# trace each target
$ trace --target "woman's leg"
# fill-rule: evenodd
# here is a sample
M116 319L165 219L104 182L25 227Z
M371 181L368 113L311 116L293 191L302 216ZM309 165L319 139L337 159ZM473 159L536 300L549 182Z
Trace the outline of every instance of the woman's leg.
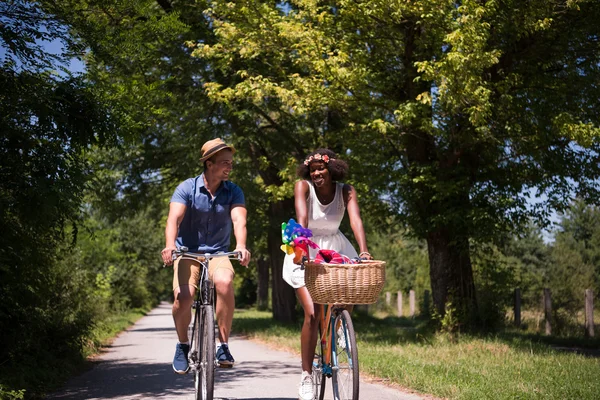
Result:
M317 335L321 311L321 307L315 307L311 297L305 286L300 288L296 289L297 296L304 310L304 321L301 332L301 346L302 370L312 374L312 366L315 348L317 341Z

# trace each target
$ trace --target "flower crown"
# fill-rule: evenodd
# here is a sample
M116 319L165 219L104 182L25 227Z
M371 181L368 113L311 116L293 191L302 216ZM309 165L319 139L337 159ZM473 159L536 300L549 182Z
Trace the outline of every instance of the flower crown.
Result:
M330 163L328 162L336 159L332 158L331 158L327 155L322 155L318 153L317 153L305 159L304 164L304 165L308 166L312 161L322 161L326 163Z

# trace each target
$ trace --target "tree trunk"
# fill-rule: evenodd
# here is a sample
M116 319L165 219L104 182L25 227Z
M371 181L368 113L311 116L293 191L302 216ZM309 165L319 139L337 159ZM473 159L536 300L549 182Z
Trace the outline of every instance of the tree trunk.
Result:
M477 306L472 267L470 258L468 238L455 235L450 235L447 229L440 229L428 234L427 239L430 267L430 273L433 302L435 309L440 316L444 316L446 311L446 303L451 302L457 313L459 327L472 324L477 314Z
M258 272L257 297L257 306L258 310L268 310L268 297L269 279L270 275L269 270L270 265L268 259L261 258L257 260Z
M269 205L271 225L273 228L268 230L268 252L270 256L271 273L272 281L272 302L273 318L278 321L289 322L296 320L295 310L296 300L294 289L285 282L282 277L282 269L284 257L284 253L280 249L282 242L280 226L284 222L288 221L294 210L293 199L288 199Z

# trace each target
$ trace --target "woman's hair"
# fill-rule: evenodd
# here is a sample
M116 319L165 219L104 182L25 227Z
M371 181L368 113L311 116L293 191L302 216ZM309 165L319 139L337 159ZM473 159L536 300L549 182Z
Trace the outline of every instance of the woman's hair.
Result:
M337 158L336 153L328 149L320 148L307 155L306 159L301 162L297 169L297 174L301 179L310 180L310 163L316 161L324 161L333 181L342 181L347 175L348 171L348 167L347 163Z

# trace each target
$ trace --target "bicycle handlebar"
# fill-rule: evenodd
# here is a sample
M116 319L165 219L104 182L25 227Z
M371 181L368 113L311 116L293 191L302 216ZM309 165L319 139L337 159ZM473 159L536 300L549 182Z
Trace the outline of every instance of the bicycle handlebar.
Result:
M181 256L186 256L193 257L197 259L204 259L200 261L207 261L213 258L224 257L232 258L233 257L238 260L241 260L243 254L239 251L218 253L200 253L191 251L185 246L180 246L177 250L173 251L173 255L172 256L174 260Z

